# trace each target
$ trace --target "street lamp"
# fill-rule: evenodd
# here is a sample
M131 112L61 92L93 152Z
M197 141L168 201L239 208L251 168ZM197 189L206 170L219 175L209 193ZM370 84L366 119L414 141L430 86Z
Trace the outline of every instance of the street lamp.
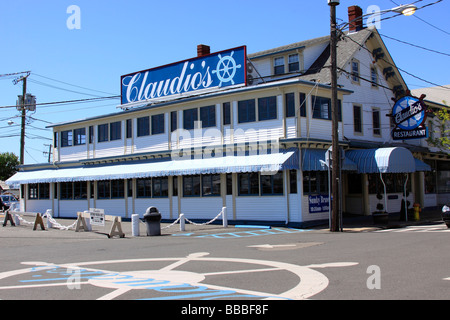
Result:
M331 98L332 132L332 149L331 162L332 176L331 187L332 191L331 208L331 214L330 231L335 232L342 231L342 216L340 210L340 194L339 189L340 181L340 155L338 129L338 111L337 88L337 35L336 12L336 6L340 4L340 0L327 0L330 7L330 48L331 70ZM407 5L403 5L390 9L381 11L380 13L389 12L394 12L409 16L415 13L417 7L411 4ZM339 29L340 31L356 20L361 19L366 15L363 15L347 23Z

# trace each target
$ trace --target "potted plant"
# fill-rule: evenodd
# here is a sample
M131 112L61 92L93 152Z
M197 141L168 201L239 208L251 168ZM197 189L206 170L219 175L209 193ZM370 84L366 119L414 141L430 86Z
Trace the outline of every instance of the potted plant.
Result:
M376 211L372 213L373 219L374 224L387 224L388 222L388 214L384 209L384 205L380 202L376 205ZM381 193L377 193L377 199L380 201L382 200L383 198L382 194Z

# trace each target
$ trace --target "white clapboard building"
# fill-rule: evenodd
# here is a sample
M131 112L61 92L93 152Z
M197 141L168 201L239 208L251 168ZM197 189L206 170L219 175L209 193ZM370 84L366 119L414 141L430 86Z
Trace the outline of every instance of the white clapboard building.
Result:
M226 206L229 222L255 222L294 226L303 226L329 219L328 173L324 155L331 144L331 104L329 35L259 52L248 54L246 46L210 53L208 46L198 45L198 57L122 76L122 99L120 112L50 125L54 132L54 154L52 163L22 166L19 172L8 180L8 184L21 184L21 210L43 212L51 208L55 217L76 217L76 212L100 207L108 214L131 218L132 214L143 215L149 206L157 207L165 220L175 220L182 213L191 220L211 220ZM378 202L376 195L381 192L386 195L387 212L399 211L406 187L410 207L415 202L432 206L439 205L437 197L433 201L426 197L425 182L430 166L423 161L437 157L435 152L431 152L424 139L393 139L392 132L396 124L392 115L397 112L403 117L405 106L399 111L393 110L394 102L409 92L377 30L351 24L350 30L341 36L338 45L339 142L345 153L342 163L342 208L344 212L367 215L374 211ZM350 7L348 13L351 22L358 13L359 7ZM440 155L439 161L447 160L447 155Z

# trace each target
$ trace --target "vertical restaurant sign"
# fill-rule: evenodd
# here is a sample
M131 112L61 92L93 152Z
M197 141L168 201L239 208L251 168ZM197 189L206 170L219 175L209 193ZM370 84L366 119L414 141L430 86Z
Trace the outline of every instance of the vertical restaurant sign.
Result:
M392 111L392 115L395 126L392 132L393 141L394 140L415 139L426 138L428 134L427 129L425 125L425 121L427 117L427 108L421 97L421 99L408 95L399 99L395 104Z
M246 85L246 46L231 49L159 67L129 74L121 77L121 103L125 104L142 101L149 101L160 98L183 94L188 92L216 90L224 87L241 84Z

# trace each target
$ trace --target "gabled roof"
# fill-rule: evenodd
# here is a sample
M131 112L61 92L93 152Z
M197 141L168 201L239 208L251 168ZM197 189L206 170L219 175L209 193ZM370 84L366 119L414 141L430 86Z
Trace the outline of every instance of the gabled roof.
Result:
M365 46L373 56L374 61L378 63L386 79L389 79L394 94L399 95L405 92L408 88L400 72L397 68L390 54L377 30L373 28L370 29L366 28L357 32L347 33L339 39L337 46L337 58L338 78L341 73L340 69L344 70L346 65L361 48ZM331 76L330 65L331 67L330 46L327 47L300 79L311 81L319 81L324 84L331 84ZM370 48L366 45L370 42ZM375 56L379 53L379 57ZM385 76L389 73L388 77Z
M290 51L311 46L317 44L327 42L329 42L329 36L322 36L324 37L320 37L302 41L283 46L262 51L251 54L248 54L248 58L253 60L256 59L264 57L270 55L279 54Z

